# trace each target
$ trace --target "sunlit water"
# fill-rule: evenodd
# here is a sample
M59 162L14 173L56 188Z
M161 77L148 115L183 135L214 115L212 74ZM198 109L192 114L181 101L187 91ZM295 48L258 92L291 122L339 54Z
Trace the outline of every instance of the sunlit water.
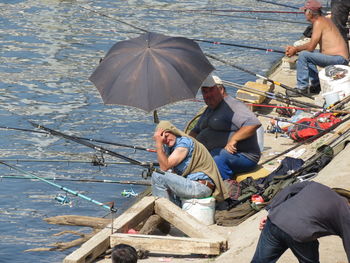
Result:
M0 106L1 126L33 129L28 120L74 135L152 148L152 134L155 126L152 115L137 109L123 106L107 106L103 104L97 90L88 79L108 49L116 42L138 36L141 32L137 28L175 36L181 36L276 49L281 49L299 38L307 25L237 18L240 14L221 13L229 16L218 16L196 12L180 12L176 10L194 9L287 10L294 10L252 0L220 1L108 1L7 0L0 0ZM41 247L60 241L68 241L77 237L72 235L53 236L53 234L66 230L90 231L86 228L50 225L41 219L47 217L69 214L104 217L109 211L81 198L69 195L72 205L62 205L54 199L64 191L43 182L20 179L1 178L0 187L0 262L61 262L73 249L62 252L24 252L24 250ZM35 133L0 129L0 159L75 160L89 161L96 153L88 147L59 138ZM8 163L41 177L57 178L127 180L141 180L142 168L134 165L111 164L103 168L84 163L52 162L8 162ZM281 54L228 46L199 43L204 52L209 53L259 74L265 74L276 60L281 58ZM61 185L104 203L114 201L120 215L135 199L120 196L124 189L141 193L146 186L97 183L55 181ZM203 104L202 102L184 101L163 107L158 111L160 119L170 120L180 128L184 128L185 124ZM243 84L247 81L254 81L255 77L215 61L211 61L223 79ZM103 145L114 151L140 161L156 161L155 155L151 153ZM287 14L248 14L244 16L284 19L304 22L303 15ZM1 164L0 176L24 175ZM104 154L105 162L118 162L123 161ZM303 1L281 1L291 5L301 5ZM235 90L228 90L234 96ZM122 22L130 23L134 28Z

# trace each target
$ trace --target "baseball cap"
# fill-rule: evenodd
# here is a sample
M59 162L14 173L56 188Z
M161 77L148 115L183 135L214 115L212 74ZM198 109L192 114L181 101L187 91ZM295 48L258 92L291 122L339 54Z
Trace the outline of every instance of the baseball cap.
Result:
M321 3L315 0L307 0L304 5L304 6L299 9L305 11L306 9L310 9L311 10L316 11L322 8L322 7Z
M217 76L213 74L209 74L209 75L204 81L201 86L202 87L212 87L216 85L223 85L223 83L221 79Z

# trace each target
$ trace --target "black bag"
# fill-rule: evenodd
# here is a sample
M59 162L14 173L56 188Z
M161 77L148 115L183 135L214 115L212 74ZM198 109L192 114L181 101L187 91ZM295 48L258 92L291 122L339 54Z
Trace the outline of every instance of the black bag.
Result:
M313 29L312 25L311 25L307 26L307 27L303 33L304 36L308 38L311 38Z

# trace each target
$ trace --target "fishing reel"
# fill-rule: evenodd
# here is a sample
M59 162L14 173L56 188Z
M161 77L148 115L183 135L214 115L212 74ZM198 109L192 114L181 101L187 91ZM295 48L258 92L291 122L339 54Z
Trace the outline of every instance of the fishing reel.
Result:
M100 156L99 156L95 154L92 156L92 160L91 162L93 166L108 166L105 164L105 160L103 155L102 152Z
M146 168L148 169L143 170L141 176L142 174L142 178L144 179L148 179L148 177L151 177L154 170L155 172L156 168L155 169L154 165L159 165L156 163L148 163L143 165L148 167Z
M66 194L59 194L55 196L57 197L53 198L59 203L62 205L67 205L72 206L72 202L68 195L67 196L67 192Z
M142 178L144 179L148 179L148 177L151 177L153 172L153 168L150 167L142 171Z

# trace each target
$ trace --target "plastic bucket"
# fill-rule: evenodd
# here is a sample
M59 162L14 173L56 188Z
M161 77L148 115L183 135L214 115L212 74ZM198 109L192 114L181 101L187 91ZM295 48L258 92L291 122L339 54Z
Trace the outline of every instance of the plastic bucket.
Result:
M335 80L325 75L325 68L320 71L319 73L319 77L321 89L322 93L326 93L334 91L338 91L340 99L342 99L347 96L350 95L350 68L349 66L341 65L335 65L335 67L345 69L347 70L347 72L343 78L339 79L335 79Z
M264 148L264 130L263 126L261 126L257 129L256 134L257 132L257 139L259 147L261 152L263 152Z
M322 95L324 98L326 103L325 107L328 107L332 105L338 101L340 100L340 96L338 91L330 91L332 92L323 93Z
M207 198L191 199L183 199L182 202L182 209L194 217L201 222L206 225L209 225L214 224L215 206L215 198L211 197L205 197Z

